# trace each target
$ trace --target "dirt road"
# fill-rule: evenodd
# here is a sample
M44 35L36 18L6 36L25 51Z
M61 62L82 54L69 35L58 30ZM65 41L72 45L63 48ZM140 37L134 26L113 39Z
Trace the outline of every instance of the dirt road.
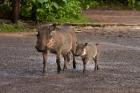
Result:
M55 56L51 54L49 55L48 64L48 71L46 76L42 76L42 58L41 54L37 53L34 47L36 39L34 34L32 35L20 34L12 35L5 35L0 33L0 93L140 93L140 31L137 29L111 29L106 28L102 29L97 28L95 29L90 29L85 32L77 33L78 38L80 42L89 42L91 43L98 42L99 44L100 55L98 59L100 67L100 70L96 72L93 71L94 65L91 63L88 64L87 69L88 70L86 74L82 74L82 63L80 59L81 58L77 58L77 69L75 70L72 69L72 63L70 63L67 70L58 74L56 73L56 69Z
M84 15L91 19L92 20L98 23L111 23L126 24L140 24L140 11L137 11L133 10L135 11L129 10L96 10L90 9L85 11L84 10Z

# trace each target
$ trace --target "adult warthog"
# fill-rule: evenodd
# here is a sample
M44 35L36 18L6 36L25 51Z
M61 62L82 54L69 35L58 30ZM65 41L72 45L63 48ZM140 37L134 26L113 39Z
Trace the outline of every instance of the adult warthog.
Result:
M59 29L56 25L52 24L53 25L42 25L38 27L37 41L36 46L35 46L38 52L42 52L43 56L43 73L45 73L47 69L46 64L47 66L47 59L48 51L50 51L52 53L56 54L57 71L59 73L61 70L60 61L60 57L63 56L64 60L64 65L63 70L67 68L67 65L66 65L69 60L69 53L71 52L73 55L73 66L74 70L76 67L76 63L74 53L75 55L76 48L76 44L77 40L76 35L74 30L75 29L67 26L65 27L59 27Z

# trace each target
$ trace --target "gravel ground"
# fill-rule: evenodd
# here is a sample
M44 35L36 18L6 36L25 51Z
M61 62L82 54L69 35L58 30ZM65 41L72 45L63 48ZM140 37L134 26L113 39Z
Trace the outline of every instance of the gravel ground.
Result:
M72 69L72 63L69 64L67 70L63 71L59 74L56 73L55 55L49 53L48 66L48 71L46 76L42 76L42 55L36 51L34 47L36 40L35 34L29 35L21 33L20 34L16 33L10 34L0 33L0 93L94 93L140 93L140 61L139 63L140 57L140 31L137 29L121 29L115 28L113 29L109 28L105 28L99 29L101 28L84 29L83 27L83 32L77 33L78 38L79 42L99 43L99 50L100 54L98 58L98 62L101 70L94 72L94 64L90 63L87 66L87 71L84 75L82 72L82 62L80 58L77 58L77 69L75 70ZM63 59L62 64L63 66Z

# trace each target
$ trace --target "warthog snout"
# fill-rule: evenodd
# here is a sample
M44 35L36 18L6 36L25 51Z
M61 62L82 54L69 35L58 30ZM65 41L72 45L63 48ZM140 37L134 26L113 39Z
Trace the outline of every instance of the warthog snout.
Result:
M42 46L44 47L40 46L35 46L36 50L39 52L44 52L46 49L46 47Z
M76 56L83 56L81 55L85 52L84 49L86 47L87 43L85 44L78 44L76 47L75 57Z

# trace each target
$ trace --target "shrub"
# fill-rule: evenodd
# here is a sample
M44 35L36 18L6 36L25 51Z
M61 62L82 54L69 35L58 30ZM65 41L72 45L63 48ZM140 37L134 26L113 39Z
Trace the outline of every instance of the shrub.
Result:
M32 4L32 0L22 0L22 1L21 5L22 4L20 15L23 19L24 18L30 19L31 18Z
M136 0L128 0L128 6L131 8L135 8Z
M81 7L84 9L93 8L95 8L100 5L98 4L101 3L96 0L79 0L80 4L81 2Z
M0 12L7 16L11 15L10 14L10 10L11 12L10 6L7 4L0 4Z
M77 0L25 0L25 1L23 0L22 4L21 15L23 17L30 17L34 20L39 21L47 21L51 22L57 20L57 19L68 18L75 18L80 16L81 12L80 2Z

